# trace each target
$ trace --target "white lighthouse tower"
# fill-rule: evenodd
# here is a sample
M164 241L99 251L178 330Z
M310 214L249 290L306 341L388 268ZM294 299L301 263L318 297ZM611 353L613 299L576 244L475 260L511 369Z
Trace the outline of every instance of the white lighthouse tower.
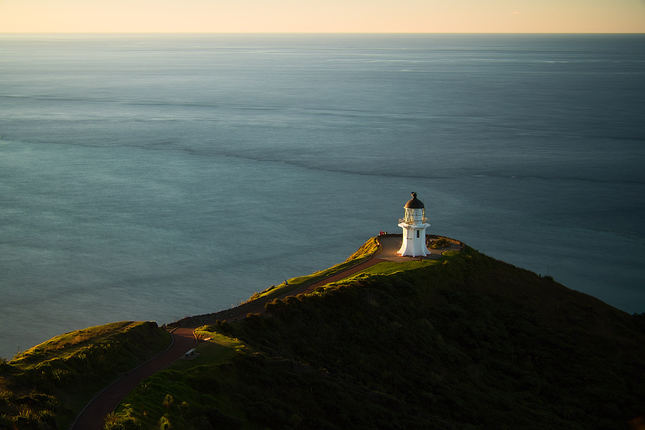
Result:
M430 253L426 246L426 229L431 226L426 221L424 204L418 199L416 193L412 192L412 198L404 205L404 218L400 219L398 226L402 228L403 232L402 245L397 254L404 256L410 256L415 257L428 255Z

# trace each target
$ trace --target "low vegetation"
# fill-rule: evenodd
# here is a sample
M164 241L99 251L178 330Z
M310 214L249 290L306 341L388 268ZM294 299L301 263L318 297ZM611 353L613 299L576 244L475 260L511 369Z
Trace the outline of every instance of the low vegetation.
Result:
M338 264L326 269L307 275L289 279L284 283L278 285L274 285L263 291L254 294L249 298L248 302L261 298L273 298L285 294L302 287L313 284L350 268L358 265L370 258L379 248L378 242L377 238L373 237L364 243L358 250L342 263Z
M381 262L362 271L357 274L358 278L362 278L377 275L388 275L434 265L442 263L437 260L412 260L414 261L401 262L385 261ZM343 282L349 282L356 278L349 278L342 281Z
M440 238L438 239L429 241L429 247L433 249L441 249L450 247L452 244L450 241L445 238Z
M119 322L75 331L58 336L17 355L10 361L0 362L0 429L63 429L68 427L76 415L94 393L116 378L120 373L129 370L169 345L169 335L151 322Z
M642 316L631 316L586 295L568 289L552 280L495 260L468 248L436 263L397 266L394 262L375 266L353 278L321 287L312 293L269 302L263 315L250 315L245 320L202 327L199 334L207 341L197 348L198 355L152 377L134 391L109 420L107 429L214 429L218 428L395 429L434 428L623 429L629 420L645 413L645 329Z
M354 253L347 258L346 262L354 261L359 260L364 261L365 258L368 258L378 251L379 247L378 237L373 237L368 240Z

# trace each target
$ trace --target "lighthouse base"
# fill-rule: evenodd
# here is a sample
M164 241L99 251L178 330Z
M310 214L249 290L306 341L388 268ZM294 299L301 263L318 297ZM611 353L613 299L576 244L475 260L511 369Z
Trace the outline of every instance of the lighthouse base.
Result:
M429 255L430 253L426 245L426 230L430 225L426 223L420 224L413 224L401 223L397 225L402 228L403 234L401 247L397 253L398 255L403 256L417 257Z

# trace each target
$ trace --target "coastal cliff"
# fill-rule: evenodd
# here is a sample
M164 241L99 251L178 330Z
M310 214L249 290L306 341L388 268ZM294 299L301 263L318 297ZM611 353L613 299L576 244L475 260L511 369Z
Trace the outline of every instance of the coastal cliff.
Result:
M202 341L192 355L142 382L107 419L106 429L324 428L403 428L563 428L641 428L645 407L645 316L624 313L590 296L569 289L553 280L491 258L467 247L431 261L381 262L349 277L294 296L273 299L265 304L263 313L251 313L239 320L216 320L195 330ZM63 428L58 413L75 409L66 403L73 384L52 389L33 371L29 379L21 379L20 356L1 366L0 428ZM99 358L85 356L86 363L73 369L78 378L100 369ZM163 336L159 338L149 350L163 349Z
M233 428L385 428L536 428L637 428L637 417L645 414L645 333L643 316L629 315L587 295L569 289L550 279L493 259L467 247L461 251L419 267L418 262L400 263L384 262L347 279L323 286L308 294L274 300L265 306L267 312L231 322L222 321L200 328L197 332L205 341L194 356L149 379L127 398L110 420L107 428L157 428L164 425L188 429Z

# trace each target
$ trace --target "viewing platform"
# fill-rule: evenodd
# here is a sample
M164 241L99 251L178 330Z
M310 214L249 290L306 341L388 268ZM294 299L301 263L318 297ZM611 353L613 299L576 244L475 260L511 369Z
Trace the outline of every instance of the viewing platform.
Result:
M397 252L400 248L403 239L402 234L397 234L385 233L376 237L379 243L379 250L375 255L375 257L385 260L399 262L403 262L413 260L418 260L439 259L443 256L445 252L456 251L458 252L464 249L464 244L459 240L439 235L426 235L425 241L429 252L426 256L417 256L415 257L398 255Z

